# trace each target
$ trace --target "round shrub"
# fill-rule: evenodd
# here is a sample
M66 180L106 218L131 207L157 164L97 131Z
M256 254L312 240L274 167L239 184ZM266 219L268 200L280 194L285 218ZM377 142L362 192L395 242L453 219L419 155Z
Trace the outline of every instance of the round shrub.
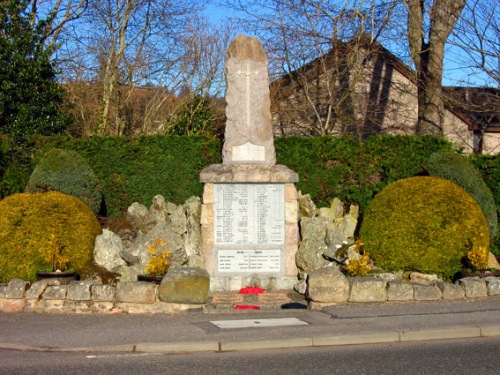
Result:
M438 177L413 177L391 183L375 196L366 211L360 233L361 240L365 245L365 251L369 253L375 261L377 266L390 271L417 271L425 273L434 273L450 281L456 273L466 266L478 269L484 269L487 263L490 239L486 220L481 209L474 199L462 188L453 182Z
M490 238L494 238L497 231L497 214L495 202L492 194L482 177L480 172L464 157L456 153L444 152L438 152L431 155L426 168L429 174L436 177L441 177L451 181L457 184L463 188L474 198L481 208L486 218L489 228Z
M57 192L25 193L11 195L0 201L0 282L6 282L14 278L32 281L36 280L36 272L46 269L48 265L44 261L42 254L47 248L57 243L63 256L67 257L69 261L68 266L83 277L90 276L93 264L93 254L95 237L101 233L101 228L95 216L86 204L77 198Z
M99 213L103 197L101 189L97 178L91 168L79 154L73 151L60 149L52 149L45 154L36 166L30 178L26 187L26 192L35 192L58 191L78 198L88 205L95 214Z

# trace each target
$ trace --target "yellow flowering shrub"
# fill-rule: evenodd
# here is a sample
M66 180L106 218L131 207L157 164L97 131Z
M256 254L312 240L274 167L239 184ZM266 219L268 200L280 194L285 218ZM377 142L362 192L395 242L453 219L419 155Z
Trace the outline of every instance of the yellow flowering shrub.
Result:
M167 273L168 269L170 268L169 257L170 259L171 252L167 250L159 250L160 248L165 246L167 242L157 239L148 247L148 251L151 256L146 267L144 269L145 273L151 276L161 276Z

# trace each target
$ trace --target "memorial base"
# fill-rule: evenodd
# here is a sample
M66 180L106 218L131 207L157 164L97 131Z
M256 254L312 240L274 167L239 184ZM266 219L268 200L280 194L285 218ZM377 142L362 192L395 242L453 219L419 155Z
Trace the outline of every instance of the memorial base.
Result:
M287 276L273 276L251 275L246 276L213 276L210 280L210 292L225 292L238 291L245 287L252 286L256 286L265 290L266 291L293 290L298 281L297 277Z

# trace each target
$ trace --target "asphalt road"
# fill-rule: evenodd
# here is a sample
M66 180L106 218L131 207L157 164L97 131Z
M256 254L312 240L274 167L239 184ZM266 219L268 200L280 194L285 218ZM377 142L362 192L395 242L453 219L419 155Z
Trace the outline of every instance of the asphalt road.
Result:
M184 354L128 353L121 354L50 352L29 352L0 350L0 374L49 374L53 375L82 374L142 374L260 374L343 374L403 374L407 375L424 374L476 374L487 375L500 373L500 337L491 337L460 340L368 345L316 348L306 348L240 352Z

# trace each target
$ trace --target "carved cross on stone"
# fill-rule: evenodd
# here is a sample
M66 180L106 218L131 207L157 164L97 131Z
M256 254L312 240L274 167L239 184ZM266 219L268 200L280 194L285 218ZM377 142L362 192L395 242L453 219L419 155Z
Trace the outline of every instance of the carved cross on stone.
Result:
M228 49L226 59L226 114L227 118L223 151L223 164L254 164L272 167L276 162L271 120L269 86L267 66L267 59L263 48L258 39L242 35L238 35L231 43Z

